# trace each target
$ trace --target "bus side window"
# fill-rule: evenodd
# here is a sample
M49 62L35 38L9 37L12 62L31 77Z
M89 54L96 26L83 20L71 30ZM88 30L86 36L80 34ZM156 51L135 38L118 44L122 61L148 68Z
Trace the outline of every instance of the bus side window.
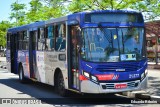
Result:
M54 34L53 36L54 31L54 27L53 26L49 26L48 28L47 26L47 33L46 42L46 46L47 46L49 51L54 50Z
M19 44L18 49L21 50L22 50L23 42L23 32L19 32L19 37L18 38Z
M27 31L24 31L23 34L23 43L22 41L23 45L23 50L28 50L29 48L28 43L29 39L27 35Z
M38 31L38 44L37 48L39 48L36 50L45 50L45 41L44 32L44 28L39 28Z
M65 51L66 47L66 25L65 24L61 24L57 26L56 27L56 51Z
M33 32L32 45L32 49L35 50L36 50L37 44L36 45L37 35L37 31L35 31Z

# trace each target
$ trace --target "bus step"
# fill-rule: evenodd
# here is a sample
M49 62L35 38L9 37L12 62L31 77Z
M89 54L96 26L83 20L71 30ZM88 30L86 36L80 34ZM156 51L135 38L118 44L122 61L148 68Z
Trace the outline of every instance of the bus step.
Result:
M36 82L38 82L37 79L33 78L29 78L33 81Z
M67 89L69 90L80 94L81 92L77 90L73 89Z

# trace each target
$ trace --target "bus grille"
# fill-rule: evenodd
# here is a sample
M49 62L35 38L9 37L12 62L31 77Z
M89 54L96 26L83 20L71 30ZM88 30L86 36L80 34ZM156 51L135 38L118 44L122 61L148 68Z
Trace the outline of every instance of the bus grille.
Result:
M102 90L103 89L116 89L115 86L117 84L122 84L120 83L125 84L127 84L127 88L134 88L138 86L140 82L140 80L135 81L125 82L121 83L123 82L119 83L101 83Z
M111 72L115 71L113 72L118 71L122 71L120 72L125 71L127 71L125 72L130 71L136 71L142 67L140 65L136 63L137 64L129 64L125 63L127 64L113 64L101 65L97 66L96 70L100 72Z

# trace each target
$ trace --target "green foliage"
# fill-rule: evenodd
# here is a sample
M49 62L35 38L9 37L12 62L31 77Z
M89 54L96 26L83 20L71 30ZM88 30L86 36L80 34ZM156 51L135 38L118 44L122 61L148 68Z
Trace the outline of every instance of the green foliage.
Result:
M19 26L25 24L26 24L25 19L25 10L24 10L26 5L24 4L20 4L16 2L12 4L11 3L11 8L12 12L11 12L10 17L11 21L13 19L17 20L16 21L15 25L16 24L15 26Z
M42 20L47 20L51 18L55 18L60 17L64 15L65 15L63 11L64 11L65 8L58 2L63 1L61 0L44 0L43 2L39 0L32 0L30 3L31 8L27 14L26 13L26 17L27 23L29 23ZM43 3L45 2L46 4Z
M123 9L131 7L133 5L135 5L133 4L139 0L72 0L74 1L70 4L69 9L70 11L74 12L78 12L86 10L94 10L101 9L99 10L113 9L117 9L117 10L119 9Z
M34 22L40 20L44 19L43 15L44 17L42 7L43 6L41 2L38 0L33 0L29 3L31 8L29 11L26 15L27 18L26 19L28 23Z
M22 4L16 3L16 2L11 5L12 13L11 11L10 18L12 19L16 19L16 24L17 26L37 21L43 20L47 20L51 18L55 18L63 16L69 13L79 12L87 10L102 10L111 9L115 10L126 9L128 8L137 10L141 12L145 12L146 18L151 19L153 19L160 16L160 10L159 12L160 6L160 1L158 0L31 0L30 5L30 9L27 13L25 10L26 8L26 4Z
M6 33L7 29L11 27L11 24L7 21L4 21L0 22L0 46L5 46L6 44Z

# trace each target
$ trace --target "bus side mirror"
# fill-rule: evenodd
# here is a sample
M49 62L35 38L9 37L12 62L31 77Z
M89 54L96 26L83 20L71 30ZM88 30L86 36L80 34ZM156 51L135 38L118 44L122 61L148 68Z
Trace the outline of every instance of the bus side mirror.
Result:
M81 29L78 25L77 29L80 33L81 31Z

